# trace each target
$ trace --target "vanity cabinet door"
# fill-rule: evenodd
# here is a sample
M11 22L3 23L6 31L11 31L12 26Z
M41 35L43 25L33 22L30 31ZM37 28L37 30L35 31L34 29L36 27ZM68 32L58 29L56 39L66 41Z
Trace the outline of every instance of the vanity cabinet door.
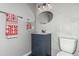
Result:
M50 37L52 36L48 35L44 35L32 34L32 55L35 56L43 56L50 55L50 49L51 47L50 48L51 43L50 42ZM48 38L48 36L49 36L49 37Z

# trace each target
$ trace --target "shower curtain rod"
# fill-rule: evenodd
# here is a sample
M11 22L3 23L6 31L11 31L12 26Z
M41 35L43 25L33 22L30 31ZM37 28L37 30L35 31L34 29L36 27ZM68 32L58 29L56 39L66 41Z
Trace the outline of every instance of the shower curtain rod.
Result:
M6 12L2 11L0 11L0 13L8 14ZM19 16L16 17L23 19L23 17Z

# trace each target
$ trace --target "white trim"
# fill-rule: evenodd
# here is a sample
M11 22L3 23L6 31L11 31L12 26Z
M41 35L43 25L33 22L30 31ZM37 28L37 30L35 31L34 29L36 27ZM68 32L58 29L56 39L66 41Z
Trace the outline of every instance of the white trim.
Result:
M24 56L28 56L33 52L29 51L31 52L26 53Z

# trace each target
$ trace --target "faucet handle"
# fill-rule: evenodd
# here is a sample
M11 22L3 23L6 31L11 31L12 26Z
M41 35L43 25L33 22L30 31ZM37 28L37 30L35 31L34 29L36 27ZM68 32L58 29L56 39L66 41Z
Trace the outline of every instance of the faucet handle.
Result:
M41 29L42 33L46 33L46 30L42 30Z

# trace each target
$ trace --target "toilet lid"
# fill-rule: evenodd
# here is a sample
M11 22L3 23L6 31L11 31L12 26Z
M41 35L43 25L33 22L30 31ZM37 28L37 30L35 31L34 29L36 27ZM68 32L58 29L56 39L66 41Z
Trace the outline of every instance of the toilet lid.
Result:
M75 55L65 52L62 51L58 52L57 56L73 56Z

